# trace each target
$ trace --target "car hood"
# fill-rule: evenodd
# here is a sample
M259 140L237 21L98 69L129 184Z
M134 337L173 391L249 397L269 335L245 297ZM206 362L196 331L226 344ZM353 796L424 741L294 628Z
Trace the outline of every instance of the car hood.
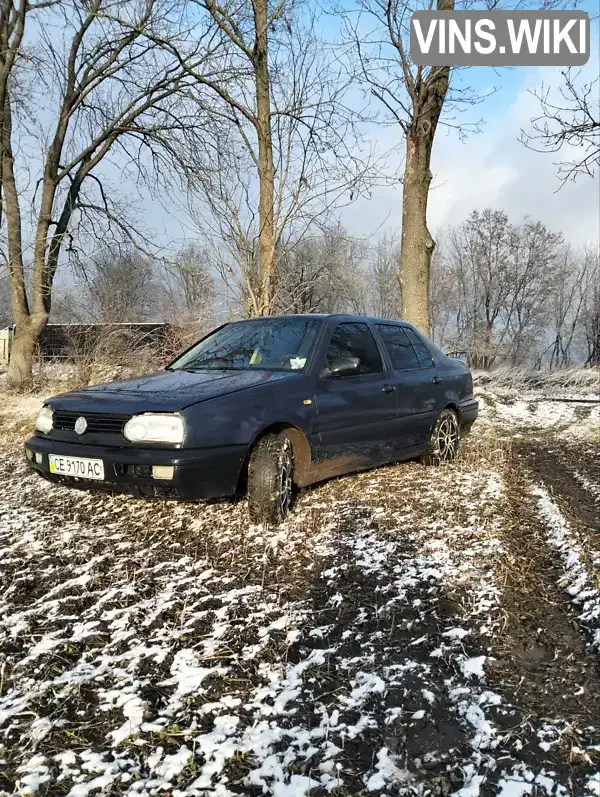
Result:
M148 411L177 411L196 403L264 384L270 384L299 377L300 372L275 372L257 369L245 371L205 370L193 373L181 371L163 371L141 377L95 385L58 396L47 402L56 409L97 412L132 413Z

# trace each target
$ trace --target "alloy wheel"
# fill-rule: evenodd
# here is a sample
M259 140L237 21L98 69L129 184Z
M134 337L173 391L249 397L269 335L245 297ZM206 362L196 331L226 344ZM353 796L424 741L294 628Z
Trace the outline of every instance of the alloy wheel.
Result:
M291 505L292 495L292 489L293 463L291 443L287 439L281 452L279 474L279 487L278 504L280 515L283 519L287 514Z
M459 440L459 432L457 423L453 416L448 416L443 418L438 428L437 437L437 452L441 462L451 461L456 456Z

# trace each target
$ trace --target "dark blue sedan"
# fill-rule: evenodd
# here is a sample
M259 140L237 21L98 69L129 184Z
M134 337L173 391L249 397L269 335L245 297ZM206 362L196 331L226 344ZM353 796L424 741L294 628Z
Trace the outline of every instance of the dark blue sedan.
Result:
M25 444L28 464L48 480L71 486L130 492L143 497L202 499L229 496L247 490L251 521L277 523L288 513L294 489L331 477L417 456L430 465L451 461L457 454L460 437L467 433L478 415L478 402L473 398L471 373L461 361L449 358L408 323L346 315L297 315L251 319L223 325L186 351L164 370L147 376L90 387L51 398L36 418L35 435Z

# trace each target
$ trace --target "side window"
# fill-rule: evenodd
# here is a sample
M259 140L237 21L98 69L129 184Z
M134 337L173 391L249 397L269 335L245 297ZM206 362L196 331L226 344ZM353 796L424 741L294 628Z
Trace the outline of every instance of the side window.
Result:
M326 361L329 366L338 358L358 358L360 362L358 374L379 373L383 372L383 363L375 340L368 326L362 323L345 323L337 326L334 331L326 355Z
M395 371L414 369L419 369L419 363L414 349L408 337L404 328L398 326L380 324L378 329Z
M406 328L406 332L415 350L420 368L430 368L434 367L434 362L431 354L424 342L412 329Z

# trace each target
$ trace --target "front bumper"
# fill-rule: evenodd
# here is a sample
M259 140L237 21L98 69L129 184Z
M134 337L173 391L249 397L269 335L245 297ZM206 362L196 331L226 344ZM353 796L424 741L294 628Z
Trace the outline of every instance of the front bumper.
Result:
M469 399L460 403L459 408L460 428L461 436L467 435L478 416L478 410L479 404L476 399Z
M128 449L96 445L70 443L34 436L24 445L34 456L26 461L31 468L50 481L82 489L91 489L130 493L141 497L188 500L207 499L230 496L236 492L247 449L244 445L225 446L206 449L178 449L150 448ZM103 460L105 477L103 481L74 478L50 473L48 454L99 459ZM173 466L174 470L173 478L168 480L152 478L152 469L154 465Z

